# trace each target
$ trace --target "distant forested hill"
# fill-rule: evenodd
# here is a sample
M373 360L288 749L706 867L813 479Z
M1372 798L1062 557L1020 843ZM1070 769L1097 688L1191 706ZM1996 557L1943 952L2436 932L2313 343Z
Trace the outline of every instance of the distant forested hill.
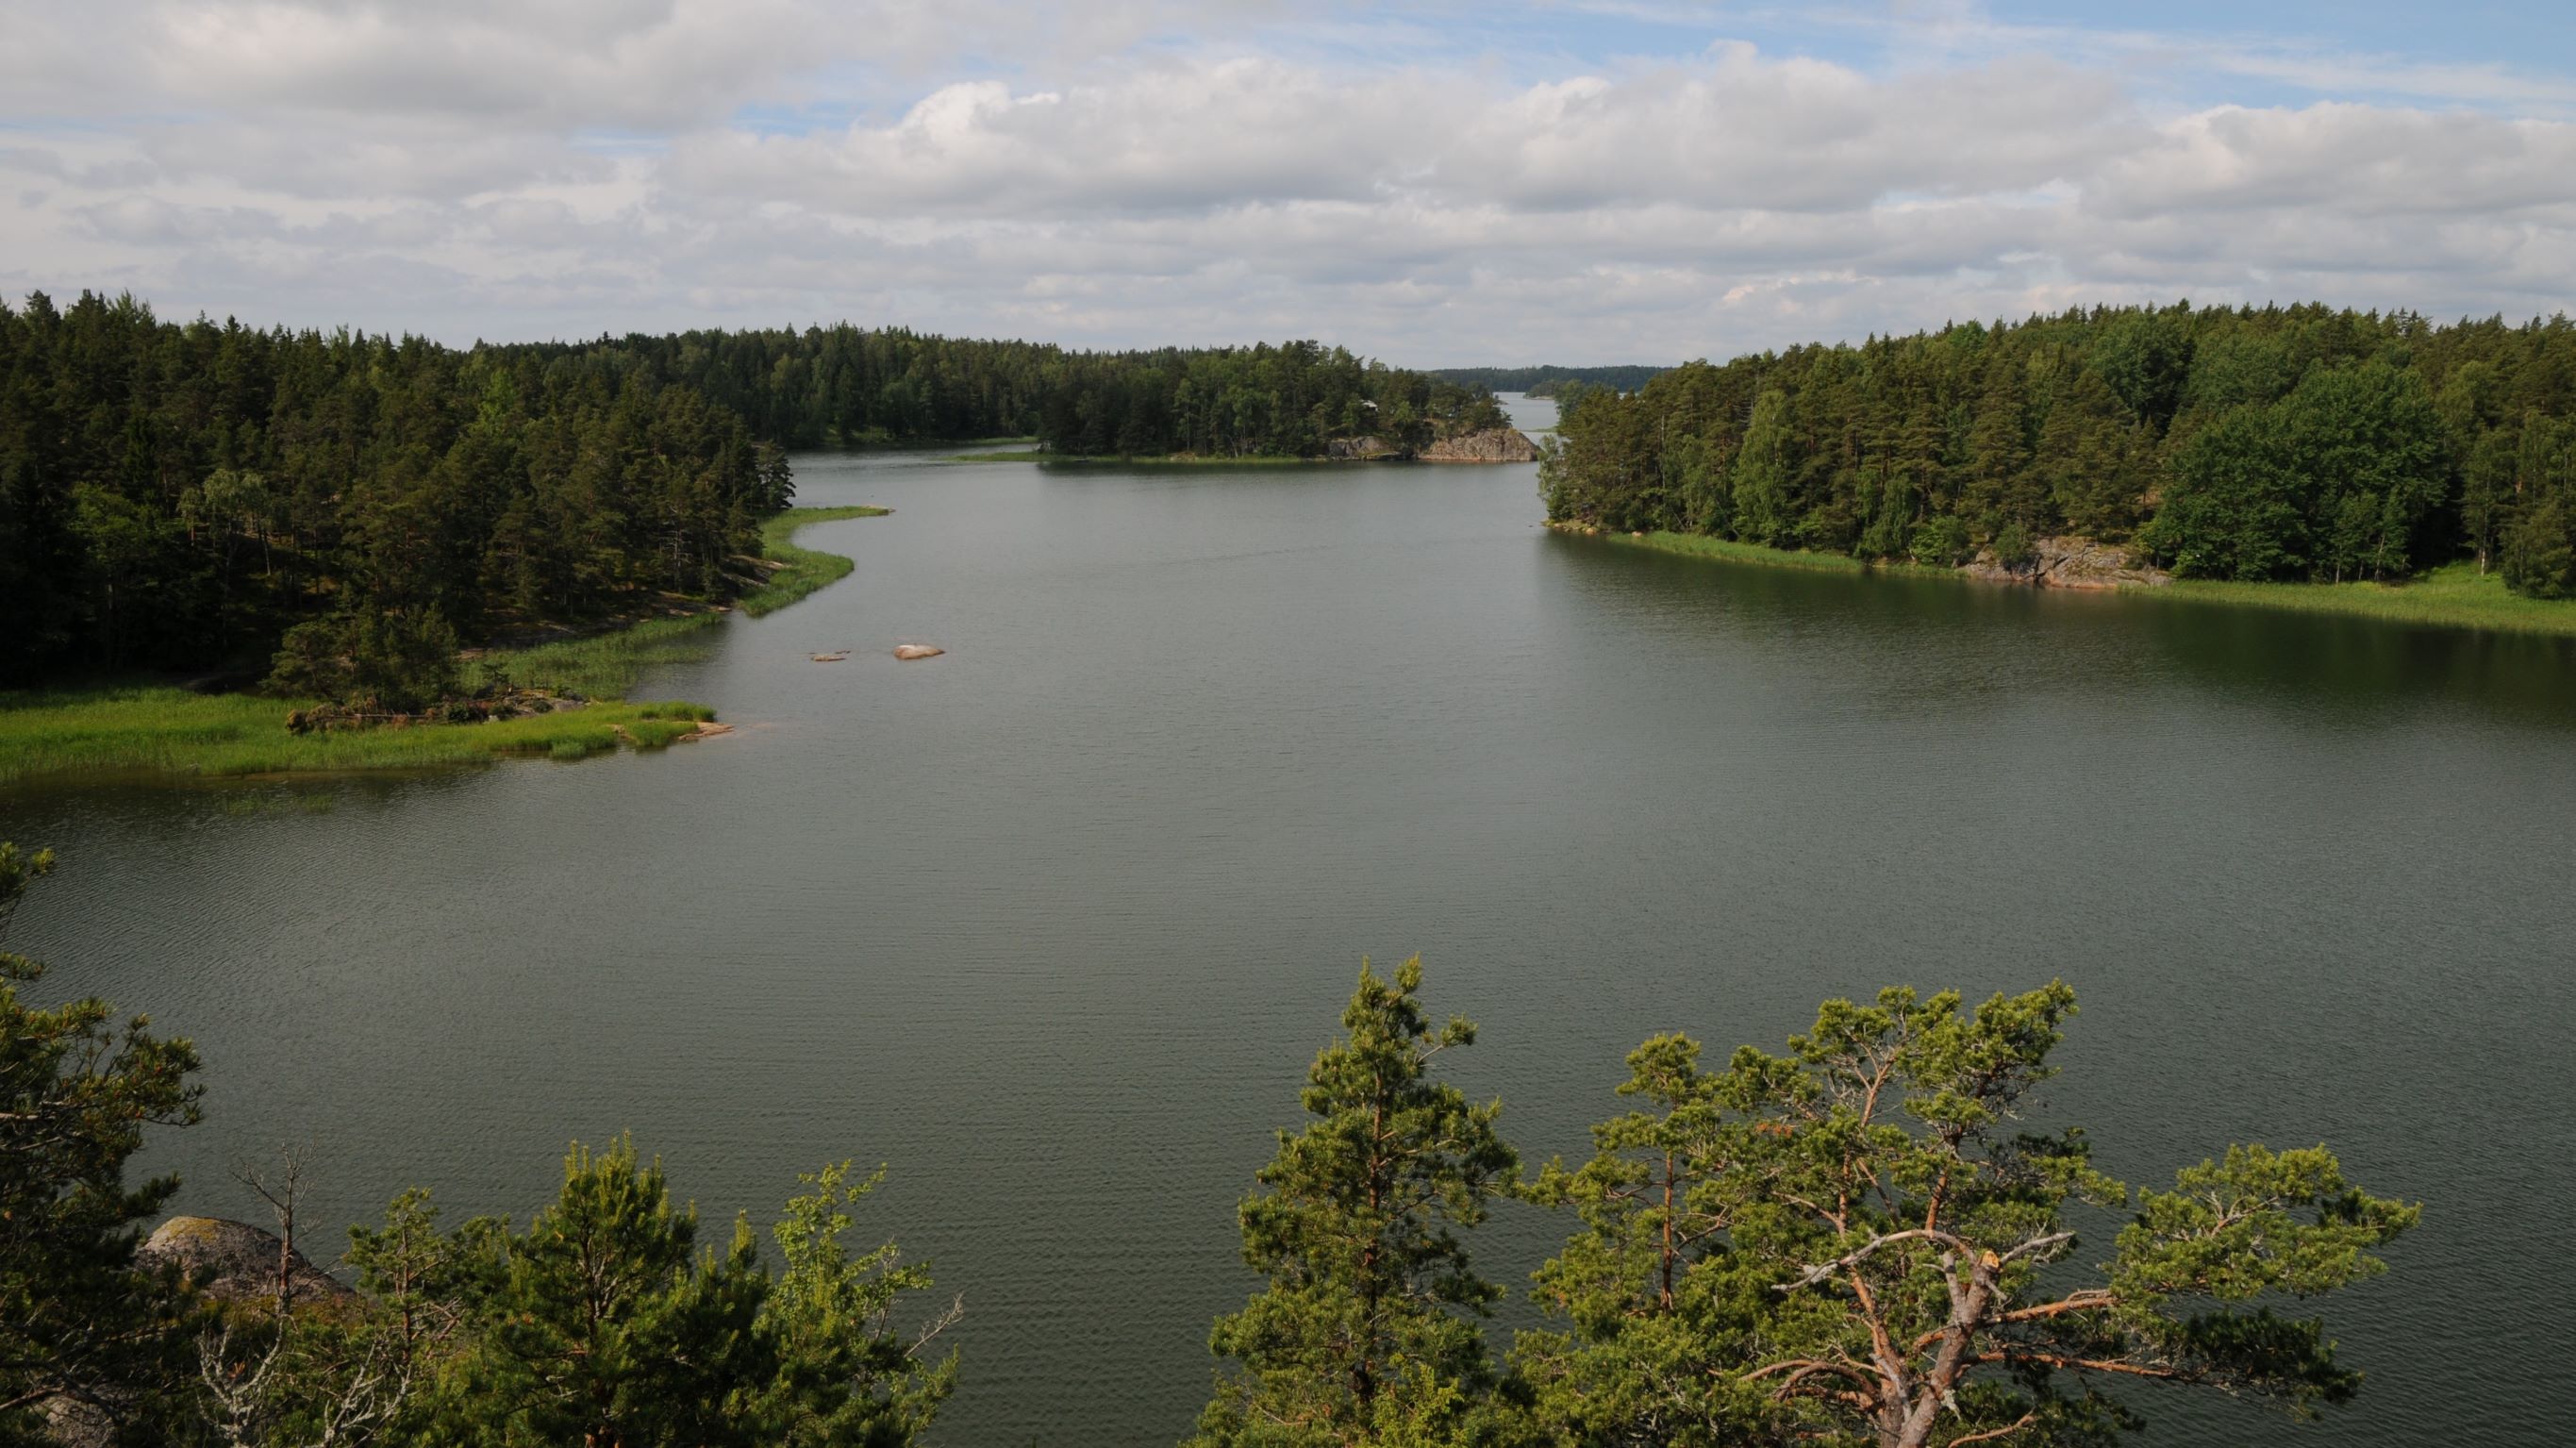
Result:
M504 356L597 358L693 388L742 416L757 437L802 449L835 443L1031 436L1067 455L1320 457L1333 442L1374 436L1397 451L1413 451L1438 437L1503 423L1489 392L1394 368L1312 340L1222 348L1077 353L1049 344L954 339L845 325L800 331L699 332L493 348Z
M500 345L478 349L509 358L532 358L547 366L571 358L687 386L741 417L754 436L794 449L843 443L969 439L1033 434L1050 388L1060 387L1077 356L1051 344L946 338L897 328L867 329L844 323L829 327L630 335L587 342Z
M1503 425L1507 420L1489 391L1367 361L1341 348L1304 341L1241 348L1093 354L1070 357L1046 395L1036 431L1049 448L1073 455L1322 456L1333 442L1373 437L1396 451L1414 452L1436 439Z
M1566 411L1559 452L1541 470L1550 518L1627 530L1673 529L1784 547L1954 564L1987 547L2008 564L2041 536L2068 533L2124 543L2182 575L2257 580L2399 578L2464 555L2500 567L2515 590L2543 597L2576 593L2576 326L2563 316L2516 325L2493 319L2438 326L2413 313L2361 313L2308 306L2240 309L2101 309L1737 358L1667 371L1632 396L1586 395Z
M1458 385L1500 392L1519 392L1535 397L1553 397L1569 382L1627 392L1634 391L1670 368L1650 365L1627 365L1592 367L1538 366L1511 368L1492 367L1433 369L1429 375Z

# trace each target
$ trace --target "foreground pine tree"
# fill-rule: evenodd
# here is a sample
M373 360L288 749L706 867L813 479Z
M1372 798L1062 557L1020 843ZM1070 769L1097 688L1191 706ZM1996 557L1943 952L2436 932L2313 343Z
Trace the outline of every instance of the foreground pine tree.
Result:
M1475 1028L1460 1018L1434 1029L1416 998L1422 975L1419 957L1402 963L1391 986L1366 966L1342 1021L1345 1035L1315 1060L1302 1101L1313 1119L1301 1134L1280 1133L1278 1155L1257 1176L1263 1188L1240 1209L1244 1260L1268 1279L1242 1310L1218 1321L1210 1346L1234 1365L1223 1371L1195 1442L1208 1448L1307 1448L1311 1445L1453 1441L1472 1426L1492 1379L1479 1319L1501 1290L1473 1273L1457 1231L1483 1221L1490 1199L1510 1188L1518 1162L1494 1128L1500 1104L1473 1106L1456 1087L1431 1079L1430 1062L1441 1050L1472 1043Z
M41 980L45 967L20 955L0 953L0 1444L48 1442L44 1420L53 1413L102 1429L124 1429L140 1442L174 1431L192 1369L192 1314L167 1282L135 1268L142 1228L178 1188L173 1177L127 1185L124 1170L149 1125L184 1125L197 1120L199 1089L188 1080L198 1061L188 1041L154 1036L141 1016L119 1026L108 1003L92 998L52 1007L30 1005L21 992ZM14 844L0 843L0 925L5 925L29 885L52 868L50 853L23 856Z
M1719 1446L1796 1441L1906 1448L2104 1444L2115 1440L2154 1386L2212 1388L2304 1412L2352 1397L2360 1375L2337 1363L2321 1323L2275 1310L2384 1271L2373 1251L2417 1221L2420 1209L2360 1192L2327 1150L2238 1146L2177 1174L2173 1191L2132 1191L2093 1168L2082 1132L2035 1133L2022 1124L2076 998L2055 984L1965 1010L1960 996L1888 989L1870 1006L1831 1000L1784 1057L1743 1047L1722 1072L1703 1072L1687 1037L1656 1037L1630 1056L1629 1093L1648 1107L1595 1129L1599 1155L1575 1173L1551 1167L1540 1191L1579 1210L1584 1227L1539 1274L1540 1300L1570 1328L1521 1338L1515 1364L1535 1396L1542 1442Z

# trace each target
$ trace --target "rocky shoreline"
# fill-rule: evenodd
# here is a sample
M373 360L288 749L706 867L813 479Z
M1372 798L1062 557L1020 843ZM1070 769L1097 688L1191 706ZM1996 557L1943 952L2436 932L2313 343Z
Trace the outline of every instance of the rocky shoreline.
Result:
M2161 588L2175 581L2168 571L2139 563L2123 548L2076 537L2052 537L2035 540L2028 558L2006 564L1989 547L1956 568L1898 562L1892 565L1845 555L1769 548L1754 544L1725 543L1726 548L1744 550L1738 561L1795 567L1812 566L1868 572L1887 567L1916 572L1947 572L1984 582L2081 591L2105 591L2129 588ZM1661 536L1639 532L1622 534L1594 525L1551 520L1544 525L1553 531L1583 536L1613 536L1657 546L1652 540ZM1665 546L1660 551L1692 553L1702 550Z
M1540 453L1529 436L1512 427L1497 427L1440 439L1411 454L1373 435L1329 441L1325 457L1330 461L1415 461L1439 463L1507 464L1536 462Z

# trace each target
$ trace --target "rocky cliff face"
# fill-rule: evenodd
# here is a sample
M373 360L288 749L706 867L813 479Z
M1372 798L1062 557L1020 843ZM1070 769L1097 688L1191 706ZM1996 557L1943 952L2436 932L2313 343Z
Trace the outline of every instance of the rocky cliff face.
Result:
M2123 549L2078 538L2051 538L2036 539L2030 560L2015 566L2002 565L1990 550L1982 552L1964 568L1970 574L1995 581L2025 583L2037 586L2077 589L2109 589L2134 585L2159 586L2171 581L2171 576L2162 570L2137 564Z
M1517 429L1503 427L1479 431L1437 441L1417 455L1421 461L1432 462L1501 463L1526 463L1538 460L1538 450L1532 441Z

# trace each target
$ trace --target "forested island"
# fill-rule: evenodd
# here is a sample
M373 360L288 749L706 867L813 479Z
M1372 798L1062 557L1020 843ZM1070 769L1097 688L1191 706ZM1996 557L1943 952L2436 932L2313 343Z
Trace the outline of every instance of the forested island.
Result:
M2120 546L2131 564L2189 578L2252 583L2404 582L2453 564L2535 600L2576 595L2576 326L2563 316L2512 326L2499 319L2438 325L2410 312L2176 306L2077 310L2015 324L1964 323L1929 332L1687 364L1625 394L1589 393L1568 404L1541 481L1549 520L1567 525L1946 567L1971 563L2026 574L2074 540Z
M1936 1448L1982 1443L2112 1445L2169 1391L2221 1393L2306 1415L2352 1400L2361 1383L2304 1303L2387 1270L2378 1251L2420 1221L2419 1206L2366 1194L2325 1147L2229 1146L2158 1187L2132 1188L2097 1169L2086 1133L2036 1119L2077 1001L2062 982L1977 1003L1895 987L1869 1001L1831 1000L1781 1054L1746 1045L1712 1067L1687 1035L1654 1035L1603 1079L1628 1105L1595 1128L1589 1160L1525 1163L1505 1133L1501 1102L1475 1103L1437 1068L1476 1028L1425 1009L1418 958L1384 977L1367 967L1302 1092L1303 1129L1285 1132L1236 1211L1253 1291L1209 1338L1222 1367L1190 1448L1714 1448L1796 1442ZM128 1178L148 1134L195 1125L203 1106L195 1048L89 998L39 1004L44 964L0 957L0 1435L13 1444L594 1444L693 1448L898 1448L918 1442L978 1368L940 1340L976 1289L942 1307L923 1267L850 1236L875 1180L840 1162L804 1176L764 1233L747 1213L711 1232L630 1139L567 1155L559 1195L527 1216L451 1217L421 1188L341 1236L298 1221L309 1164L296 1153L236 1168L246 1198L266 1203L277 1231L192 1216L153 1224L179 1183ZM1525 1289L1544 1319L1495 1353L1484 1324L1507 1289L1475 1254L1476 1227L1514 1197L1563 1213L1567 1234ZM0 842L0 927L53 862Z

